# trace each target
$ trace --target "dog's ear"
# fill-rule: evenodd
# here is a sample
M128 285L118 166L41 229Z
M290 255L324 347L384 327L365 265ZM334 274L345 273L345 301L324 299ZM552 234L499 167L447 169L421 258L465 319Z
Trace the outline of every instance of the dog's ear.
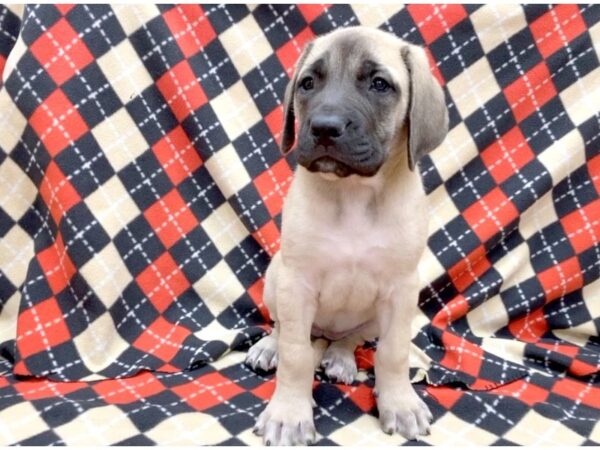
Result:
M401 48L401 55L409 73L410 89L407 119L408 141L408 162L411 172L421 158L441 144L448 132L448 114L443 91L441 87L430 71L425 51L420 47L409 44Z
M284 155L288 154L294 145L295 139L295 123L294 100L295 87L297 82L298 75L312 47L313 43L311 42L307 44L299 58L295 68L294 75L287 85L284 97L284 119L281 143L281 151Z

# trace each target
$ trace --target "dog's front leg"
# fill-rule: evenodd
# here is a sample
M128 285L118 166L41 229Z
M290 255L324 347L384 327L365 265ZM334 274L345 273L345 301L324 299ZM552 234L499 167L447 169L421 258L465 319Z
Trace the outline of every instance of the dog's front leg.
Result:
M279 275L276 293L277 311L277 320L279 324L278 351L278 365L276 373L276 386L272 399L257 420L256 432L263 435L263 440L266 445L304 445L314 442L316 433L313 420L312 401L312 386L315 365L313 350L311 344L310 333L316 310L316 296L299 279L297 273L282 267Z
M380 335L375 357L375 369L377 400L380 422L383 430L390 434L397 432L406 438L411 440L429 433L429 426L432 416L426 404L419 398L410 382L409 375L409 352L411 340L411 323L416 311L418 298L418 274L414 273L408 276L401 277L401 281L387 298L379 299L377 306L377 313L380 330Z

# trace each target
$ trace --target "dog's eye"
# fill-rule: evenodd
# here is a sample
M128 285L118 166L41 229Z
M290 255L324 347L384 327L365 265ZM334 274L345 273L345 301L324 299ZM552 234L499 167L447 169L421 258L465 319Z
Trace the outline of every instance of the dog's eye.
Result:
M370 87L370 89L378 92L387 92L391 87L390 85L387 81L380 77L375 77L372 81Z
M300 85L301 88L307 91L312 90L314 87L314 80L312 77L308 76L301 80Z

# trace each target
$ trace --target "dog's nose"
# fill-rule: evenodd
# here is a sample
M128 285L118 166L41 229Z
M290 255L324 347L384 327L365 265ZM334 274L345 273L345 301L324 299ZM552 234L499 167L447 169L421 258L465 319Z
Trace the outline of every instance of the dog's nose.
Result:
M319 140L329 140L341 137L344 132L345 126L345 122L342 117L335 115L317 115L312 118L311 123L311 132L313 136Z

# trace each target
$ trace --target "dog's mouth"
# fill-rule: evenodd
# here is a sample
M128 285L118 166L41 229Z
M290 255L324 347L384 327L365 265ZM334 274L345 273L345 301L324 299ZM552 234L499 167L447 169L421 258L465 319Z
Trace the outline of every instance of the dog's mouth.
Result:
M304 167L311 172L316 173L327 179L331 180L348 177L354 175L365 177L370 177L375 175L384 161L383 154L366 141L350 145L342 143L339 145L329 145L315 144L311 139L305 138L300 140L296 154L296 160L298 164Z
M308 167L308 170L312 172L329 173L334 174L341 178L347 177L355 172L351 167L344 163L329 156L324 156L314 160Z

